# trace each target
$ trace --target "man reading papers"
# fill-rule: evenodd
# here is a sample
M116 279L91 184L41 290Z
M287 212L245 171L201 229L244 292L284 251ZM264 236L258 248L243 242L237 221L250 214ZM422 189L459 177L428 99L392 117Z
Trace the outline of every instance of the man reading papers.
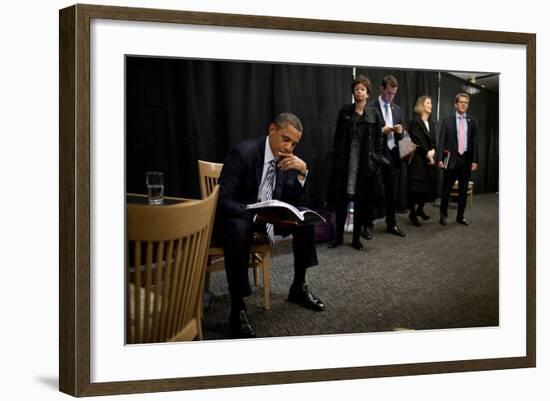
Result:
M269 215L273 219L277 219L286 221L290 224L293 222L297 224L313 224L326 221L321 215L314 211L303 207L294 207L293 205L274 199L253 203L255 204L247 205L247 209L257 214L261 214L264 219Z
M298 224L294 221L278 219L273 213L257 213L246 206L262 201L277 199L295 206L304 192L306 182L307 164L292 152L302 137L303 127L297 116L289 113L284 113L277 116L269 128L268 136L243 142L230 151L224 163L220 178L220 191L217 220L219 231L224 248L225 266L231 300L231 310L229 324L232 338L246 338L255 337L255 332L247 315L244 300L251 292L248 276L249 253L254 231L264 232L273 240L274 233L284 235L293 234L294 272L294 280L290 288L288 300L301 306L316 311L321 311L325 309L324 303L312 294L305 283L306 269L318 264L314 238L314 226L310 224Z

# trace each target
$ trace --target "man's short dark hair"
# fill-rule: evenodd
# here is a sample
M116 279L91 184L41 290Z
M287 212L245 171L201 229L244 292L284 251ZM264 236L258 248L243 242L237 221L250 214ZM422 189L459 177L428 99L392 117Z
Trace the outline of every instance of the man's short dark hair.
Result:
M276 125L277 129L281 129L286 128L289 124L300 132L303 132L303 127L301 122L299 118L295 115L291 113L282 113L277 115L274 120L274 124Z
M392 87L396 87L398 86L398 82L396 77L392 75L387 75L382 79L381 86L381 87L385 89L386 88L389 86Z

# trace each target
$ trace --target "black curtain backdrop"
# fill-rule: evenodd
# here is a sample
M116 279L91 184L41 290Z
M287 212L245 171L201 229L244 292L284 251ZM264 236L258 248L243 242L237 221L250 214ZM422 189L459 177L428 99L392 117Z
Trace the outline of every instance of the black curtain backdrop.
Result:
M222 162L231 147L242 140L260 135L266 131L266 125L272 116L272 65L256 63L239 63L158 58L128 57L126 61L127 83L126 155L127 171L127 192L145 193L145 172L151 170L164 171L166 195L196 198L200 196L197 165L197 159Z
M330 157L338 112L344 103L351 103L351 94L352 68L346 67L337 67L294 65L274 65L274 86L273 90L274 106L274 115L289 110L299 116L304 126L304 132L301 142L297 147L296 154L307 162L310 174L308 178L308 189L304 203L314 207L321 207L325 203L331 167Z
M199 198L197 159L222 163L229 149L242 141L267 134L268 126L274 116L282 112L292 112L300 118L304 127L303 137L295 153L307 162L311 174L308 180L308 192L304 203L318 208L325 202L330 166L328 162L337 114L340 107L351 99L350 85L353 68L299 65L133 57L126 57L127 118L126 123L126 192L145 193L145 172L151 170L163 171L165 176L165 195Z
M300 118L304 126L304 135L295 152L307 162L310 172L308 179L308 192L304 203L319 208L325 203L328 181L331 167L330 156L337 114L342 105L351 103L350 84L353 78L353 67L348 67L177 59L128 56L126 60L126 192L146 193L145 172L153 170L165 172L165 195L195 198L200 196L197 165L198 159L222 163L229 149L242 141L267 134L268 125L279 112L292 112ZM475 193L498 191L498 95L447 74L428 71L396 70L368 68L357 68L357 74L365 74L372 80L373 89L370 100L377 98L383 75L392 74L398 78L399 86L396 102L402 108L407 125L412 116L416 98L425 94L432 96L434 107L432 117L437 121L437 112L442 117L453 111L454 95L471 87L479 91L472 95L469 112L477 118L480 124L480 169L474 178L476 182ZM400 207L406 206L406 173L401 179Z

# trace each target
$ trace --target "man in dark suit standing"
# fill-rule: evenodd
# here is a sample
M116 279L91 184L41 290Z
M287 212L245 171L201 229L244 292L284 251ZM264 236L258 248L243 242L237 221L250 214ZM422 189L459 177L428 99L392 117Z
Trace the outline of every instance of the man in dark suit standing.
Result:
M442 121L439 138L438 155L438 163L440 168L444 169L444 175L440 208L440 224L447 225L447 216L448 204L453 185L458 179L458 206L456 218L457 223L468 226L468 222L464 217L468 185L471 173L477 169L478 163L477 133L478 131L477 120L466 113L469 103L469 95L465 93L458 93L455 98L455 113Z
M318 264L314 238L313 225L297 225L293 223L278 220L273 216L265 214L256 214L246 209L246 205L270 199L277 199L292 204L297 205L304 191L308 172L306 163L292 153L302 137L303 128L300 120L294 114L284 113L277 116L269 128L268 136L246 141L233 148L225 159L219 182L220 190L218 206L217 225L224 247L226 274L232 303L229 324L232 338L246 338L255 337L255 333L247 315L244 300L251 292L248 276L248 268L250 247L254 231L266 233L272 240L274 233L293 236L294 268L294 280L290 288L288 300L306 308L316 311L321 311L325 309L323 302L312 294L305 283L306 269Z
M382 131L384 138L384 156L389 160L389 164L383 165L381 169L385 192L387 232L402 237L406 235L399 227L396 222L396 212L397 192L401 166L401 162L399 154L398 141L402 139L404 130L402 113L400 107L392 102L398 90L398 81L393 75L387 75L382 79L380 90L380 96L375 100L369 103L369 106L377 109L382 117L384 124ZM367 239L372 239L372 221L367 221L361 236Z

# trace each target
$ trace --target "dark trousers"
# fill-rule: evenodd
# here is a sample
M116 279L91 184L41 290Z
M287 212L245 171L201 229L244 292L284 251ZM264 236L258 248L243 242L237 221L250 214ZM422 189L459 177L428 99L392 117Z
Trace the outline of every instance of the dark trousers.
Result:
M254 231L265 231L265 226L255 225L244 219L236 217L226 219L220 226L220 234L224 248L224 260L229 291L231 298L245 297L251 294L248 271L249 267L250 251ZM294 268L296 274L303 277L307 268L318 264L314 237L314 225L298 225L291 228L275 229L275 233L279 235L293 235Z
M416 198L409 192L408 194L407 201L407 205L410 211L410 214L414 215L418 212L423 212L423 207L424 209L425 202Z
M336 242L343 242L343 237L348 208L348 204L350 200L354 200L351 198L346 198L338 203L335 208L336 216ZM356 200L354 203L353 226L353 241L358 241L359 239L361 228L361 223L365 221L363 217L363 205L361 205Z
M386 221L386 224L390 227L396 226L396 212L397 194L399 186L400 169L401 163L397 146L390 151L389 149L386 153L386 157L390 160L390 164L382 167L381 172L385 190Z
M471 174L471 162L464 158L458 158L455 168L444 170L444 174L440 210L440 216L447 218L448 205L453 186L456 180L458 180L458 205L456 219L460 220L464 218L464 213L466 206L468 184Z

